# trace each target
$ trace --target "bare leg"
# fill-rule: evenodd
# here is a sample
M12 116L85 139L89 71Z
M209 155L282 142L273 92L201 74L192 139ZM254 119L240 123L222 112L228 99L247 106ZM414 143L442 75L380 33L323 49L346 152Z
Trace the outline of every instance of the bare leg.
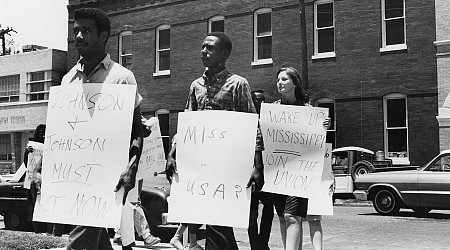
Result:
M322 230L321 221L319 220L315 220L313 221L309 221L310 233L311 240L312 244L314 250L321 250L322 248L322 240L323 234Z
M302 217L293 215L286 213L284 216L286 223L286 250L296 250L300 248L298 247L302 244L300 235L302 234L302 225L301 218Z
M284 216L279 216L280 225L280 229L282 241L284 249L286 249L286 224Z
M184 248L184 247L181 241L181 238L184 232L188 226L187 224L183 224L183 223L179 225L175 234L170 241L170 244L178 250L183 250Z

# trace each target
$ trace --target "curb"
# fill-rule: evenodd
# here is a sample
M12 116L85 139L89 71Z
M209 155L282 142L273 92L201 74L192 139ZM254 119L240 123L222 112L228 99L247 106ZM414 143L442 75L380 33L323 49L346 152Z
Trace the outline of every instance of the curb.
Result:
M356 199L336 199L333 205L336 206L348 206L365 207L371 207L372 205L372 201L364 201Z

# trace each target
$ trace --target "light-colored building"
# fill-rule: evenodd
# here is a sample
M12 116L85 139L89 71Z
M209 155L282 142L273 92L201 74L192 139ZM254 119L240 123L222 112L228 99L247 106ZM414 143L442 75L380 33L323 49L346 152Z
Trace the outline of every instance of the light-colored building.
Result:
M439 115L438 113L437 119L439 123L439 138L440 150L449 149L450 147L450 108L447 103L444 105L445 100L450 93L450 17L448 13L450 10L450 5L447 0L435 0L436 18L436 40L434 43L436 47L437 65L438 95Z
M36 127L40 124L46 124L46 119L49 90L51 86L60 85L61 80L67 69L67 61L66 56L67 52L53 49L43 49L34 51L0 57L0 174L13 173L20 165L23 160L24 150L29 138L32 138Z

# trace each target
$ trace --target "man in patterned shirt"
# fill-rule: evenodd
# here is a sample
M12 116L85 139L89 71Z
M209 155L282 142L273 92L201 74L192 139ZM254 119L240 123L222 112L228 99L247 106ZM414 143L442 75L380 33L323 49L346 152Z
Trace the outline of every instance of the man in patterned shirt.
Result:
M250 88L246 79L230 72L225 64L232 50L232 43L229 37L223 32L212 32L207 35L203 41L201 53L201 59L204 65L207 69L205 73L191 84L190 91L185 111L220 110L234 111L252 113L257 113L251 98ZM206 225L206 250L233 250L238 249L232 227ZM255 191L260 191L264 183L262 155L263 145L261 133L258 128L258 134L256 140L254 163L254 170L248 182L247 187L254 185ZM175 143L167 157L166 174L170 182L173 174L176 173L176 163L175 159L176 145Z

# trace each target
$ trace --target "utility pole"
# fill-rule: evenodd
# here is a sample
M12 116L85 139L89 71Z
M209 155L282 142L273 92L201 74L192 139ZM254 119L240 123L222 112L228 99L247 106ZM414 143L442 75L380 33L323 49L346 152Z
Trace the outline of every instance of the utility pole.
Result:
M306 93L310 92L309 91L308 72L308 63L307 44L306 19L305 8L305 4L304 0L299 0L300 24L300 37L301 43L302 65L302 80Z
M9 35L10 32L14 32L17 33L13 28L9 27L8 27L5 29L0 29L0 38L2 41L2 55L6 55L6 46L5 35ZM1 24L0 27L1 28Z

